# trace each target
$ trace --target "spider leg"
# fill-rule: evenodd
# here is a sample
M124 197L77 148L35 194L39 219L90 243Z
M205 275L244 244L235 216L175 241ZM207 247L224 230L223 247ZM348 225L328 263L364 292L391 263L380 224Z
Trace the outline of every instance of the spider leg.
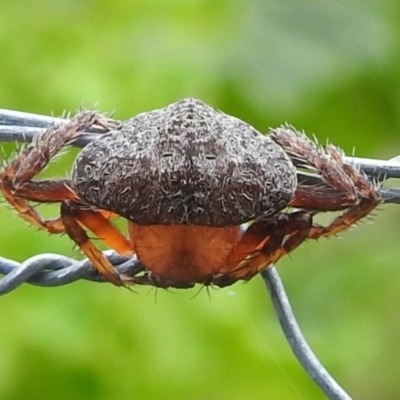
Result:
M110 223L109 218L108 219L100 209L99 211L87 208L87 206L82 206L74 202L70 202L69 209L73 208L73 213L77 221L91 231L109 247L113 249L123 256L132 256L134 252L130 243L118 229Z
M30 205L29 201L47 202L58 202L65 199L77 197L76 196L73 191L66 186L64 181L52 181L50 185L42 185L40 181L32 181L27 184L24 184L20 189L16 190L11 189L7 183L5 185L0 179L0 190L7 201L18 213L21 217L32 225L40 229L46 230L50 233L63 233L65 230L61 218L49 219L44 219L32 205Z
M69 144L79 136L80 132L96 123L107 126L111 126L111 121L93 112L81 112L61 127L51 127L35 137L32 142L0 171L0 192L21 217L38 228L46 230L52 233L60 233L64 231L60 217L54 220L43 219L27 200L43 202L54 202L77 197L66 180L54 181L32 181L32 178L44 169L53 157L57 155L62 148Z
M79 113L68 122L60 127L51 127L34 137L33 141L11 161L3 170L0 174L0 180L4 182L11 182L13 187L17 188L20 185L31 180L36 175L45 168L52 158L58 154L62 148L68 145L76 139L82 131L96 124L111 126L111 121L100 115L91 111L87 111Z
M254 222L246 231L235 247L226 264L213 279L212 283L221 286L227 286L240 279L244 280L248 280L261 271L270 265L278 261L283 255L287 254L296 248L308 237L309 231L312 225L312 218L311 214L305 211L299 211L288 214L284 213L280 213L271 218Z
M22 218L38 228L46 230L51 233L61 233L66 232L78 245L101 273L105 275L107 279L116 284L120 285L124 283L108 261L89 239L82 225L89 229L103 240L109 246L124 255L132 255L132 251L128 240L108 221L114 214L104 210L94 210L77 202L79 198L72 188L71 182L67 180L33 180L33 178L45 168L52 158L56 156L62 148L68 145L79 136L80 132L95 124L101 125L110 129L117 127L117 122L106 118L94 112L82 112L60 127L52 127L35 137L32 142L0 171L0 191L4 197L19 214ZM30 201L45 203L61 202L61 216L55 219L45 219L30 205Z
M116 285L124 285L126 281L131 282L131 279L123 279L115 270L112 265L103 254L93 243L89 238L82 225L90 230L110 247L122 255L131 256L133 251L128 241L117 228L114 227L104 215L104 213L95 211L86 206L73 201L63 201L61 207L61 217L67 234L79 247L89 259L98 271L102 274L112 283Z
M98 250L91 240L90 240L85 231L79 224L73 207L69 207L66 203L62 203L61 210L61 217L66 231L68 235L79 247L85 254L100 273L104 275L109 281L117 285L124 285L118 274L116 273L111 264L104 256L100 250Z
M358 204L348 209L341 215L335 218L329 225L325 226L317 224L313 224L313 226L309 232L308 238L315 239L322 237L328 237L339 233L347 229L352 225L356 223L363 218L369 214L379 203L379 200L377 203L373 203L368 199L362 199Z
M54 203L69 199L78 199L77 194L73 191L71 181L67 179L61 179L59 180L36 180L23 183L21 186L14 190L14 195L27 200L40 203Z
M304 135L288 128L280 128L272 131L272 138L285 149L292 158L306 168L311 168L321 176L324 184L320 186L313 186L300 184L290 205L294 207L319 211L332 211L345 210L343 214L334 219L327 227L316 224L309 230L308 238L328 237L347 229L374 210L381 201L378 191L374 184L368 180L366 176L350 164L346 163L342 151L333 145L327 145L324 149L318 146Z
M79 203L76 195L70 188L70 183L66 180L58 181L31 181L21 187L17 192L19 197L13 196L8 200L19 212L23 217L37 227L44 229L52 233L67 233L78 245L84 252L98 270L105 275L107 279L116 284L121 284L121 279L115 277L115 273L112 266L104 256L90 241L82 226L85 226L110 247L122 255L131 256L133 252L131 245L121 232L110 223L109 219L116 215L105 210L95 210L86 205ZM28 201L47 202L60 202L65 205L62 209L61 216L55 219L44 219L37 213L36 209L29 205ZM67 208L67 212L63 215L64 208ZM69 214L72 214L72 223ZM73 205L68 206L68 202Z

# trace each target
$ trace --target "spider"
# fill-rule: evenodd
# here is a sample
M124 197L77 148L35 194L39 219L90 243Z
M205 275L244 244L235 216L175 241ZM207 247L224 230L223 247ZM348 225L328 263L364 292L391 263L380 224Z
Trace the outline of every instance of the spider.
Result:
M323 148L289 126L273 129L267 137L241 120L218 111L195 98L187 98L160 109L140 114L124 122L116 122L92 111L82 111L63 125L50 128L39 135L0 171L0 191L21 217L34 226L52 233L66 233L78 246L107 280L117 285L136 283L164 287L188 288L196 284L227 286L239 280L248 280L308 239L316 239L337 234L369 214L381 201L376 185L368 180L364 174L345 161L342 151L330 144ZM70 179L34 180L35 176L66 146L70 145L84 130L95 124L105 127L107 132L86 146L77 157L73 165ZM121 255L130 256L136 254L146 272L139 276L120 276L88 236L87 229ZM60 203L60 216L54 219L44 219L29 202ZM296 166L320 175L322 183L311 185L297 180ZM342 211L327 227L313 222L314 215L325 211ZM128 237L122 234L110 221L119 215L128 221Z

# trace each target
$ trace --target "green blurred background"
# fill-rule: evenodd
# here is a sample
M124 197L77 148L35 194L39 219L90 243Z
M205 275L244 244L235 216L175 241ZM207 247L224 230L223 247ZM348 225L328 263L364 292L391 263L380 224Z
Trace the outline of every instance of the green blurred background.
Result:
M56 115L83 106L111 112L120 120L191 95L248 121L262 131L287 122L316 135L321 142L330 141L359 156L389 158L400 153L400 3L396 0L275 0L201 0L137 1L115 0L2 0L0 7L0 107ZM25 285L0 299L0 399L222 399L320 399L324 398L299 365L286 344L260 277L247 284L238 284L223 290L164 291L138 287L135 294L109 285L81 282L51 290ZM357 399L400 399L400 293L399 242L400 206L381 206L370 223L365 223L337 239L308 243L278 264L302 329L313 349L338 381ZM79 257L68 238L34 231L4 205L0 208L0 255L21 261L37 253L52 252ZM76 152L72 151L48 171L51 176L65 176ZM56 215L57 207L48 206L42 211L47 215Z

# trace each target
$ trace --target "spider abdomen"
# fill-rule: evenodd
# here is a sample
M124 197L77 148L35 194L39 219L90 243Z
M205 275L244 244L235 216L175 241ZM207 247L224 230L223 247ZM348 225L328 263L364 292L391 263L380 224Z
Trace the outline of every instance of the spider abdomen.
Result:
M187 287L197 283L209 284L224 266L239 238L240 227L225 228L183 225L153 225L149 226L135 225L130 227L130 235L137 256L151 273L159 286Z
M160 110L140 114L123 124L121 130L112 132L89 144L78 157L74 165L72 178L75 189L83 200L100 208L110 210L140 225L169 225L178 224L222 227L239 225L261 216L274 214L284 208L291 199L296 188L295 169L288 157L278 145L241 120L216 111L197 99L185 99Z

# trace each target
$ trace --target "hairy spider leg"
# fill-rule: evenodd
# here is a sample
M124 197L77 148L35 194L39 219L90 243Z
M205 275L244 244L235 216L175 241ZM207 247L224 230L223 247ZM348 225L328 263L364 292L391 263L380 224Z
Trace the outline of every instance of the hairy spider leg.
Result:
M82 205L73 201L64 201L61 205L61 217L67 234L73 240L89 259L98 271L108 280L116 285L125 285L126 281L131 282L131 279L123 279L115 270L111 264L99 249L93 243L89 238L82 225L90 230L110 247L122 255L129 256L133 255L133 251L128 241L117 228L115 228L105 216L100 212L89 209L82 208Z
M129 255L133 253L127 239L109 222L109 218L116 215L104 210L93 210L72 201L75 218L72 222L70 209L68 201L80 199L71 187L71 182L65 179L59 180L31 180L46 167L53 157L57 155L61 149L69 144L79 136L80 132L95 124L110 128L114 127L114 121L105 118L95 112L81 112L68 122L59 128L52 127L35 137L31 143L0 172L0 190L4 197L18 213L21 217L34 226L52 233L67 233L77 243L99 271L115 284L121 284L121 279L116 277L113 267L103 255L90 241L80 224L85 226L112 248L124 255ZM45 219L30 205L30 201L45 203L61 202L66 205L61 209L66 211L66 215L53 219ZM83 242L83 247L79 245Z
M30 205L28 201L19 196L18 192L26 191L30 194L35 194L39 201L60 201L60 199L73 198L74 196L73 192L66 186L64 181L55 181L51 183L51 187L43 181L33 182L32 178L40 172L47 166L51 159L59 153L62 148L69 144L79 136L80 132L96 123L102 123L102 117L96 113L90 112L83 112L78 114L71 120L59 128L51 127L38 135L34 137L33 141L6 166L0 173L0 190L5 198L19 214L24 219L31 224L41 229L47 230L52 233L58 233L63 232L62 222L58 217L56 220L50 219L43 219L35 209Z
M104 274L107 279L116 284L121 285L121 280L116 275L112 266L100 251L94 246L81 226L86 227L108 246L124 256L130 256L134 253L129 242L125 237L115 226L110 223L110 219L116 217L117 215L108 211L89 208L90 207L77 201L70 201L78 198L71 189L64 191L59 187L62 182L68 189L71 184L66 181L49 181L48 185L41 181L36 181L30 182L22 187L18 192L18 196L22 196L25 200L41 202L61 202L61 216L55 220L46 220L47 231L51 232L48 226L50 221L57 227L57 232L50 233L62 233L66 232L71 239L76 243L99 271ZM43 185L43 191L39 190ZM16 201L21 200L17 196ZM64 215L65 209L68 212ZM71 222L72 217L75 221ZM35 184L39 184L37 188Z
M325 149L318 146L304 135L288 128L278 128L271 133L273 139L284 148L293 159L301 162L303 166L312 168L322 177L324 184L320 186L299 185L294 198L290 204L293 207L315 210L316 212L323 211L337 211L345 209L344 213L335 218L329 225L323 226L316 224L310 229L308 238L316 239L337 234L347 229L373 211L381 201L378 191L374 184L368 180L364 174L345 161L342 151L332 145L327 145Z
M65 232L64 226L60 217L56 218L50 218L46 219L41 216L34 207L30 205L26 198L18 197L15 192L17 191L11 189L8 185L0 180L0 190L4 197L13 208L18 212L19 216L32 225L40 229L46 230L50 233L61 233Z
M305 211L300 211L291 213L279 213L267 220L260 220L253 223L246 231L235 247L227 261L226 266L222 268L214 279L212 283L222 286L227 286L240 279L244 280L248 280L261 271L270 265L278 261L282 256L287 254L300 245L307 237L312 224L312 217L310 213Z
M340 150L334 146L328 145L324 151L304 135L282 127L272 132L272 138L285 149L290 156L303 164L316 170L322 177L324 185L313 187L300 185L295 194L290 206L298 208L309 209L314 211L300 211L289 214L281 213L267 220L257 221L250 226L236 246L228 259L227 264L213 281L216 285L223 286L228 285L239 279L248 280L257 273L279 260L282 256L289 253L307 239L316 239L337 234L347 229L374 210L380 202L380 197L373 183L368 180L365 175L346 162ZM313 223L312 217L315 213L323 211L339 211L346 210L326 226Z
M82 206L78 203L74 202L64 202L69 209L73 209L73 214L79 223L87 228L92 232L108 246L123 256L132 256L134 253L133 249L130 243L120 231L115 226L111 224L106 211L87 209L87 206Z
M77 218L80 224L92 231L97 237L103 241L110 247L122 255L132 255L131 245L122 233L110 223L110 219L118 216L117 214L104 210L88 208L89 206L77 203L75 205ZM70 188L72 183L68 180L60 180L58 181L32 181L25 184L17 191L17 200L25 200L43 203L65 202L67 200L79 200L74 191ZM65 232L62 222L62 218L60 217L54 220L49 221L59 221L60 224L57 233L61 233Z

